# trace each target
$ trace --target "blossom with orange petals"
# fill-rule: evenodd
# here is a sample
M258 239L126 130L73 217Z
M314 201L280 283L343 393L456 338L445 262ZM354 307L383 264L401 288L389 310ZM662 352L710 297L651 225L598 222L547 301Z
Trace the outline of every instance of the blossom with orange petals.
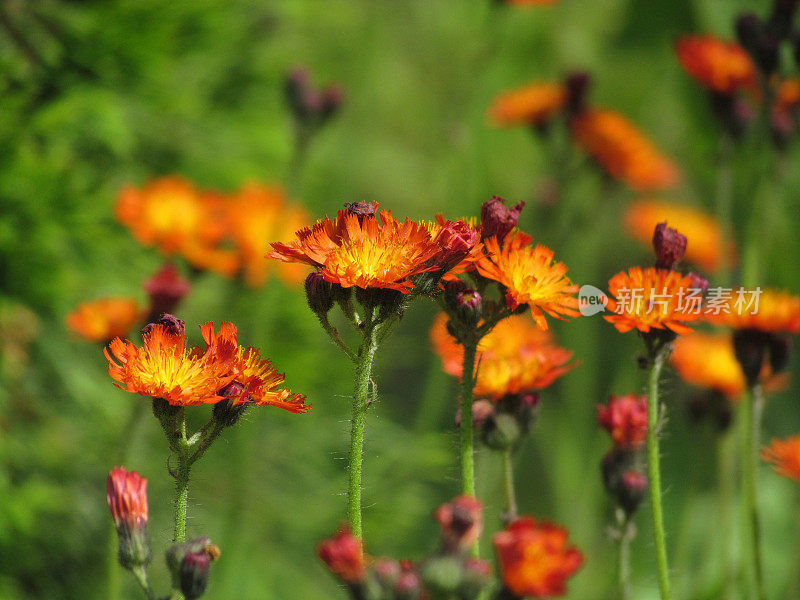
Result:
M759 290L744 290L743 294L734 291L725 302L713 307L708 307L705 314L705 319L714 324L727 326L739 330L751 329L769 333L782 333L795 334L800 333L800 297L785 292L769 289Z
M578 145L608 172L613 177L640 192L666 189L676 184L680 178L677 166L658 151L655 147L627 118L616 112L608 110L588 109L573 116L570 121L571 132Z
M270 263L263 258L268 249L271 240L289 240L295 231L307 225L308 217L305 211L298 206L286 202L283 190L276 186L269 187L255 184L245 186L227 201L226 210L231 236L241 259L244 281L251 287L259 287L265 282L269 274ZM278 263L278 275L283 281L290 284L298 284L305 279L305 270L300 265L289 263Z
M700 291L695 285L695 279L691 276L664 269L633 267L626 272L620 272L609 280L609 291L613 297L608 297L607 308L615 314L604 315L604 319L613 324L622 333L635 329L645 333L653 329L668 329L680 335L692 331L685 323L697 320L702 316L700 308L702 297L696 293Z
M629 394L622 396L611 396L607 405L598 405L598 422L610 435L615 446L628 449L636 450L642 447L647 437L647 397L642 395Z
M625 211L623 219L626 231L638 241L649 248L652 242L653 232L657 224L666 221L669 226L675 228L688 238L685 258L707 271L714 271L726 262L730 264L733 253L733 246L731 242L724 239L720 225L714 218L694 208L655 200L639 200L630 204Z
M94 301L82 303L72 312L66 316L66 325L75 333L86 340L93 342L106 343L116 337L125 336L143 316L135 300L127 298L105 298Z
M566 593L566 582L581 566L583 559L581 552L575 547L567 545L568 532L560 526L546 522L538 522L529 517L523 517L511 523L503 530L494 535L493 542L505 587L518 597L542 598L562 595Z
M366 562L360 538L353 535L348 526L342 526L334 536L319 543L317 547L317 553L319 557L338 578L349 584L356 584L364 580L366 573Z
M676 54L684 70L703 86L718 94L729 95L742 90L755 91L757 82L756 68L749 54L738 44L721 40L709 35L690 35L680 38L675 45Z
M507 395L517 394L545 388L577 365L571 362L572 352L557 346L549 332L539 329L525 316L512 316L501 321L479 342L476 362L478 366L474 392L476 397L491 398L494 402ZM447 331L447 316L443 313L436 317L430 333L435 350L442 360L444 370L452 376L460 377L462 373L463 346L459 345Z
M567 100L567 92L564 85L560 83L545 82L531 84L521 88L504 92L497 96L489 109L488 114L493 123L500 126L513 125L535 125L547 122L563 109Z
M224 199L219 195L198 189L193 183L180 176L170 176L153 180L140 189L129 185L120 192L115 209L117 219L130 229L135 238L144 245L157 247L164 255L180 254L196 268L213 271L229 276L239 267L236 253L219 245L227 233Z
M573 284L566 275L567 268L563 263L554 261L554 253L549 249L541 245L532 246L530 237L520 232L512 232L505 237L502 248L496 237L485 241L485 254L476 263L477 270L483 276L498 282L506 287L506 302L512 310L523 304L529 305L534 320L541 329L548 329L544 313L564 321L566 316L578 317L578 300L574 295L578 290L578 286Z
M670 358L671 363L680 377L688 383L699 387L718 391L730 397L737 397L745 388L745 378L734 352L732 340L730 334L710 334L695 332L688 335L679 337L675 342Z
M800 434L783 440L773 439L769 446L762 448L761 454L761 458L767 462L775 466L776 472L780 475L800 482Z

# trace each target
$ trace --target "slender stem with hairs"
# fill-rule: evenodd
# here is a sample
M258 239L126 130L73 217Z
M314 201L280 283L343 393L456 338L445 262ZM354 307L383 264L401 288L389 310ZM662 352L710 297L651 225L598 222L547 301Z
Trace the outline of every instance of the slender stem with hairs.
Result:
M749 532L751 547L750 558L751 568L756 590L756 596L758 600L766 600L762 562L761 537L761 529L757 493L757 473L760 430L763 401L762 388L758 383L748 388L743 401L742 429L743 485L744 506Z
M504 469L504 484L506 499L507 514L509 522L518 519L518 510L515 491L513 465L512 449L508 448L502 452L502 457Z
M630 545L633 538L635 530L632 522L623 509L617 508L617 522L619 529L619 554L618 573L619 595L619 600L628 600L630 596L631 562L631 554Z

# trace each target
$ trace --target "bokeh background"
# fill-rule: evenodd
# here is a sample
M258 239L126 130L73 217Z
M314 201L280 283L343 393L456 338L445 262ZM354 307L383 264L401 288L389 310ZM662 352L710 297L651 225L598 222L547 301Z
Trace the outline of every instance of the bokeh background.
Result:
M574 281L602 286L612 273L651 260L647 251L621 233L620 213L636 195L585 166L554 194L553 177L560 165L547 146L525 129L492 129L485 115L493 95L532 80L559 78L576 67L594 76L593 102L625 112L684 172L683 184L669 198L712 210L718 129L708 112L706 95L679 69L671 44L683 32L714 32L730 38L732 17L744 8L765 12L769 2L722 0L565 0L550 8L493 7L491 2L316 0L285 1L5 0L0 7L0 245L2 385L0 389L0 599L138 598L132 579L112 568L104 478L120 462L148 477L153 547L163 548L171 536L171 481L165 469L166 443L144 400L113 388L100 348L69 335L63 318L79 302L115 294L144 297L141 284L163 261L155 250L142 248L112 216L120 186L178 172L204 187L232 191L248 181L280 182L287 177L294 135L283 93L284 74L297 64L308 67L316 83L340 82L347 96L340 113L315 138L293 196L314 215L332 214L347 201L376 200L400 217L431 218L439 211L452 218L475 214L492 194L528 203L520 224L568 265ZM259 290L208 273L198 278L179 315L192 325L208 320L237 322L243 343L260 346L315 408L304 416L269 408L250 409L239 426L228 430L193 472L189 535L208 534L224 553L213 568L208 597L248 599L345 598L313 549L343 518L351 366L322 333L301 292L274 279ZM613 598L616 572L615 548L606 530L612 514L597 467L609 441L596 427L595 404L615 393L643 390L638 340L594 317L553 324L561 345L573 350L582 365L545 392L538 425L517 459L522 512L561 522L587 556L584 568L570 583L569 598ZM416 302L376 359L381 400L369 411L365 482L365 528L369 553L412 558L423 556L437 540L431 511L458 491L454 382L444 374L427 341L434 305ZM720 598L722 559L740 551L722 535L717 478L718 435L710 424L693 423L685 410L689 390L670 373L665 384L671 414L663 449L666 514L676 598ZM797 484L774 476L764 464L760 477L770 598L798 597ZM799 153L791 146L783 158L762 249L768 258L762 283L798 291ZM643 507L634 548L634 598L654 598L657 589L648 507ZM487 506L487 529L495 530L502 501L499 459L483 451L478 460L479 494ZM766 410L766 437L789 435L800 428L796 391L772 395ZM150 577L163 590L168 575L157 553ZM564 228L559 210L566 202L582 208ZM736 205L749 206L753 199L737 194Z

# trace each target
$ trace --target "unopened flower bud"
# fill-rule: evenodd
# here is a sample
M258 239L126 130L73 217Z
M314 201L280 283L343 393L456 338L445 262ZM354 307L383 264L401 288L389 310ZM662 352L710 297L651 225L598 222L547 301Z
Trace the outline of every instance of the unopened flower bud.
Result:
M446 552L463 552L472 548L479 538L483 524L481 503L473 497L468 495L462 495L455 498L452 502L441 505L435 512L434 516L441 526L441 536L443 547Z
M212 410L212 416L219 424L225 427L235 426L250 403L247 402L248 396L247 390L244 385L237 381L233 381L219 391L217 394L225 398L214 404Z
M396 600L418 600L422 595L423 590L422 585L422 581L418 573L409 565L404 565L403 570L398 580L395 590L395 596Z
M435 265L444 272L454 267L466 257L479 240L479 233L462 220L448 222L438 233L435 240L440 249L433 259Z
M786 111L773 111L771 117L771 131L773 143L780 150L785 150L789 143L794 132L794 122L791 116Z
M323 316L327 314L332 308L335 300L333 284L325 280L323 275L319 272L312 272L307 277L305 281L305 289L308 305L315 314Z
M591 76L588 72L578 71L569 74L566 78L565 83L567 94L566 108L569 113L574 115L583 111L586 104L586 96L592 81Z
M608 493L613 496L617 496L621 478L624 472L632 468L636 451L615 446L610 449L606 454L601 461L601 470L602 480L605 488Z
M401 567L398 561L387 558L381 558L374 561L372 568L378 581L384 589L390 590L395 588L399 580L401 573Z
M172 312L183 298L191 291L189 281L182 277L174 265L170 263L165 263L158 272L145 282L143 286L150 299L150 305L149 312L151 319L155 319L159 315Z
M420 567L420 573L425 589L431 592L436 597L446 598L452 596L461 585L463 576L463 560L458 556L451 554L437 554L426 560Z
M672 270L683 257L686 251L687 242L687 238L675 229L668 227L666 222L656 224L652 241L657 258L656 263L656 268Z
M185 337L185 325L184 321L169 313L166 313L161 315L158 319L153 322L147 324L142 330L142 335L149 335L156 325L161 326L167 334L176 337Z
M306 96L309 89L309 75L307 70L302 67L295 67L287 74L284 86L284 89L287 102L295 117L301 121L308 118L309 114L309 108L306 102Z
M788 337L774 335L770 337L769 346L769 358L771 370L775 373L783 372L787 368L792 348L792 340Z
M458 597L467 600L473 600L478 599L491 581L492 569L491 564L487 561L471 558L464 561L463 570L462 581L458 591Z
M330 84L323 92L321 96L322 105L321 106L320 115L323 121L327 120L333 116L340 108L344 99L344 92L340 85Z
M647 487L647 479L644 474L633 470L628 470L621 474L617 491L617 500L619 504L628 515L634 514L644 498Z
M607 405L597 405L598 422L610 435L615 446L627 449L637 450L643 446L648 435L647 426L647 397L639 395L630 394L622 396L611 396Z
M769 335L754 329L743 329L741 330L735 330L733 337L734 350L736 358L741 366L747 382L750 386L755 385L761 372L769 342Z
M180 573L180 588L186 600L195 600L204 594L208 583L209 569L211 560L209 556L206 552L187 553L181 562Z
M128 569L149 564L152 554L146 530L148 519L147 480L134 471L129 472L123 467L115 467L109 474L107 482L107 500L118 536L118 558L121 565Z
M371 218L375 216L378 208L378 202L353 202L351 203L345 203L345 207L349 214L356 215L361 222L365 218Z
M517 416L504 412L495 412L486 419L481 427L480 434L481 441L489 448L494 450L503 451L515 447L521 441L523 434L523 429Z
M317 547L317 554L322 561L326 563L331 572L344 582L350 584L357 584L364 581L366 569L361 540L352 535L348 526L342 526L336 535L319 543Z
M510 208L505 205L505 199L495 196L481 206L481 239L484 240L494 237L496 237L501 245L507 234L513 230L517 225L520 212L526 203L522 202Z
M208 537L202 536L173 546L166 552L166 562L172 577L172 584L174 588L181 589L187 599L200 597L205 590L208 576L208 563L219 558L221 553L219 547L209 541ZM190 597L190 593L198 594ZM206 556L204 560L200 555Z
M708 280L701 276L693 272L687 274L691 281L690 289L697 289L701 290L700 294L704 297L707 295L709 288L709 284Z

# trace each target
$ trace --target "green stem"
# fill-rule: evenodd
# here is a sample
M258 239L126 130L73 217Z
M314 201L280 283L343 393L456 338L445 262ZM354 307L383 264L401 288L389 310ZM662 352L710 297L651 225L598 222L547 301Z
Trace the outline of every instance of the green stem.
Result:
M153 600L155 596L148 579L146 569L142 565L131 569L132 573L149 600Z
M474 446L473 421L472 409L473 405L474 371L477 351L477 342L471 340L464 342L463 347L464 351L462 368L461 391L461 414L460 427L462 492L475 497Z
M743 487L744 507L749 529L751 547L750 560L758 600L765 600L765 594L762 561L760 522L757 493L757 473L760 429L763 404L763 396L761 386L756 384L748 389L743 401L742 455L743 459Z
M621 508L617 508L617 518L619 529L619 562L618 566L619 590L619 596L620 600L628 600L630 595L631 561L630 548L630 544L633 537L633 526L629 518Z
M733 171L731 162L733 146L733 141L728 134L722 133L719 139L717 161L717 175L715 195L716 199L716 216L721 230L720 243L720 262L716 272L716 278L721 286L729 285L730 270L729 241L732 235L732 227L731 223L732 215Z
M663 519L659 445L659 417L660 413L659 390L659 379L667 354L668 346L664 346L651 353L648 383L648 423L647 454L650 497L652 509L654 532L654 539L658 569L658 577L661 600L670 600L670 590L668 564Z
M732 528L731 524L736 521L733 514L734 496L734 491L732 483L736 480L735 467L735 455L736 445L731 443L733 439L728 433L720 434L717 442L718 454L719 525L721 532L722 545L720 549L722 556L723 600L731 600L735 597L738 569Z
M351 431L351 445L349 459L348 514L353 536L362 537L362 519L361 494L364 438L367 404L370 380L375 354L378 345L377 340L378 329L374 313L364 329L363 338L358 351L355 374L355 388L353 397Z
M317 315L322 326L331 339L343 352L351 361L356 362L357 360L357 356L343 340L337 328L331 324L326 315L319 314Z
M507 508L507 513L509 521L515 521L518 517L518 511L515 491L512 452L511 449L505 449L502 454L504 470L504 483Z
M181 408L179 419L179 438L177 442L177 450L178 464L175 474L176 482L174 506L174 531L173 542L178 545L186 540L186 525L188 501L188 488L190 475L191 463L188 452L190 447L187 440L186 433L185 410Z

